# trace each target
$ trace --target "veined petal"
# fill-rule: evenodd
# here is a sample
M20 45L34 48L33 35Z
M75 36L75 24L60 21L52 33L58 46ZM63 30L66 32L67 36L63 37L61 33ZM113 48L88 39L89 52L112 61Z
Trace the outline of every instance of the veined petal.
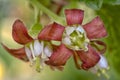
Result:
M2 43L3 48L7 51L12 55L15 57L24 61L28 61L28 59L25 53L25 50L23 46L23 48L15 49L10 49L6 46L3 44Z
M69 27L69 26L65 28L66 34L69 35L77 28L73 27Z
M13 25L12 32L13 39L20 44L25 45L27 43L32 41L33 39L34 38L30 37L25 26L24 25L22 21L18 20L16 20Z
M51 48L48 46L47 45L44 49L44 54L48 57L50 57L53 52Z
M104 26L104 24L100 18L98 17L95 18L90 22L84 25L83 27L85 30L89 39L94 39L101 38L107 36L107 34L106 30Z
M60 41L62 39L62 35L65 28L61 25L54 22L54 23L47 26L39 33L38 38L38 39L43 40L55 40Z
M66 37L62 39L62 42L67 45L70 45L71 43L71 41L69 37Z
M72 54L72 51L69 49L63 44L60 45L60 46L55 49L48 61L46 61L46 65L47 64L51 66L61 66L65 65L66 61L69 59Z
M83 51L79 51L77 52L79 57L80 57L80 58L82 62L82 66L81 67L86 70L96 65L97 63L100 59L99 53L93 48L89 45L88 46L88 51L87 52Z
M79 9L67 9L65 10L66 20L68 25L81 24L83 20L84 15L84 11Z
M76 30L82 33L84 33L85 32L82 26L79 26Z

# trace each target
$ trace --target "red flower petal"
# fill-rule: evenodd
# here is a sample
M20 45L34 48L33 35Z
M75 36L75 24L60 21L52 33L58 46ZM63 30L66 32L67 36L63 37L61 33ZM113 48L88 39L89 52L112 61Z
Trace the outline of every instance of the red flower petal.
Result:
M28 61L27 57L25 53L24 47L19 49L10 49L6 46L3 44L2 43L3 48L7 51L12 55L15 57L24 61Z
M91 22L88 23L83 26L86 32L89 39L93 39L100 38L107 36L107 34L106 30L102 21L99 17L94 18Z
M89 45L88 44L88 49L90 50L86 51L88 52L80 51L77 52L79 57L80 57L80 58L82 62L82 66L81 67L86 70L96 65L97 63L100 59L99 53L93 48Z
M62 44L58 47L56 47L56 48L52 54L48 61L46 61L46 65L47 64L51 66L56 66L56 67L60 66L64 66L66 62L70 57L72 55L72 51L69 49L63 44Z
M16 20L13 25L12 34L12 35L14 39L14 40L20 44L24 45L29 42L33 40L33 38L29 36L29 35L26 28L22 22L23 21L17 20Z
M55 23L51 24L47 26L39 33L38 38L38 39L43 40L55 40L60 41L62 39L62 35L65 28L59 24Z
M83 20L84 15L84 11L79 9L67 9L65 10L66 20L68 25L81 24Z

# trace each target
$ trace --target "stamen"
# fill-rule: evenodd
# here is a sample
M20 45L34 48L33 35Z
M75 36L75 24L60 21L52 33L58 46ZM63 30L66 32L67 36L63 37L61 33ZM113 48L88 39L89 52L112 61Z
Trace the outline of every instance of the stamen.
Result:
M40 61L40 69L42 70L45 65L44 62L46 59L41 58Z
M88 46L87 48L88 44L89 43L84 43L85 49L84 47L84 51L88 51Z
M33 59L33 60L37 59L35 57L33 47L31 42L30 47L32 53Z
M81 35L79 31L76 31L78 35L78 37L82 37L81 38L83 37L82 33Z
M44 53L44 43L45 42L41 41L42 50L41 57L42 59L46 58L46 55Z
M101 74L103 74L107 80L108 79L111 77L106 73L106 70L104 69L100 69Z

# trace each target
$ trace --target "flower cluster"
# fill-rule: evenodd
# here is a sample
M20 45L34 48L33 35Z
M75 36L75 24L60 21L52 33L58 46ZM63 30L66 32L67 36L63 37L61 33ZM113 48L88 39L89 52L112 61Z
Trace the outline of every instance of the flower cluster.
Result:
M100 17L96 17L90 22L84 25L82 23L84 16L84 11L79 9L66 9L65 12L67 26L63 26L55 22L44 27L40 32L36 38L33 38L29 35L27 30L25 26L22 21L18 20L15 21L13 25L12 32L13 39L18 43L22 45L23 45L23 47L19 49L11 49L6 46L3 43L2 45L10 54L24 61L29 62L30 62L32 66L35 62L37 64L36 68L39 72L44 65L44 64L48 65L53 69L57 69L62 70L68 59L72 56L73 56L75 63L76 67L79 69L89 70L93 72L96 72L101 69L105 69L108 68L108 64L103 54L105 52L106 48L106 44L100 40L99 39L107 36L107 33L103 23Z

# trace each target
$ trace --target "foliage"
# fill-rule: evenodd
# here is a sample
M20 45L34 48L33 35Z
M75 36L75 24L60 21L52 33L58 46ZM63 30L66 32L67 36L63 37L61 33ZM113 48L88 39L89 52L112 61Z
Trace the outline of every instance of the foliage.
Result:
M113 5L119 5L120 4L120 0L79 0L85 2L85 4L89 7L94 8L92 9L99 10L101 8L103 3Z
M119 25L120 27L120 20L119 16L120 18L120 13L118 12L120 8L120 5L113 6L109 5L103 5L103 8L101 9L97 12L102 18L109 33L109 35L107 39L106 40L108 47L108 52L107 56L109 56L109 58L107 58L111 61L110 62L116 71L120 74L120 70L119 65L120 67L119 63L120 65L120 58L119 60L120 54L119 55L120 49L119 47L120 43L120 33L119 35L120 30Z

